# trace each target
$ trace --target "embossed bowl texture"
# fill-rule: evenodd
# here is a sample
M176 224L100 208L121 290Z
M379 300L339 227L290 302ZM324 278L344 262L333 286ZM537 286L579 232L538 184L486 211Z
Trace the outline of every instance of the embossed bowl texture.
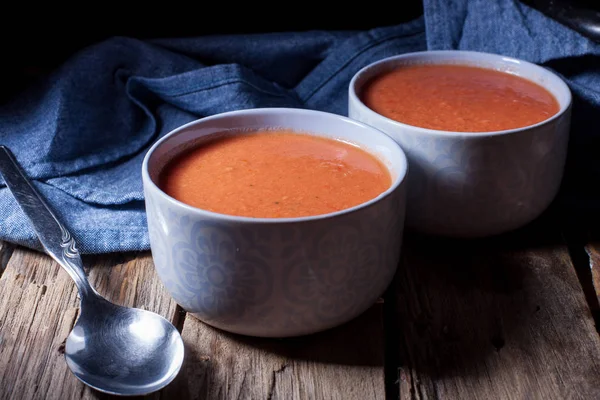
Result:
M501 233L521 227L538 217L549 205L557 194L562 178L567 151L571 109L571 93L564 81L549 70L531 63L499 55L465 51L427 51L394 56L372 63L356 73L349 86L348 117L372 126L388 134L399 143L405 152L409 162L407 212L406 225L412 229L435 235L459 237L482 237ZM361 90L366 82L381 73L401 66L419 64L451 64L470 65L505 71L530 80L544 87L554 95L560 106L560 112L548 119L532 126L502 131L475 133L453 132L420 128L391 120L369 109L360 99Z
M407 171L406 157L398 144L385 134L369 126L342 116L310 110L276 108L233 111L197 120L174 130L154 144L145 157L142 171L151 250L156 270L163 284L178 304L204 322L227 331L251 336L282 337L314 333L346 322L360 314L372 305L388 286L397 268L401 246L405 211L405 178ZM355 143L379 157L389 169L393 180L392 186L379 196L363 204L346 210L318 216L270 219L229 216L191 207L168 196L155 183L160 172L167 162L186 148L200 144L212 135L228 130L251 129L281 127L339 139Z

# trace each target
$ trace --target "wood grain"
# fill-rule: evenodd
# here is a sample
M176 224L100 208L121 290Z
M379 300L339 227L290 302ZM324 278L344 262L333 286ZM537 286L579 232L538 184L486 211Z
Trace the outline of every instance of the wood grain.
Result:
M0 280L0 398L29 399L72 399L106 397L80 383L69 371L64 360L64 342L75 322L79 311L79 302L74 284L67 274L48 256L22 248L16 248L13 253ZM119 304L140 307L157 312L171 320L176 312L176 305L166 293L156 278L149 254L135 255L111 255L84 259L85 264L91 266L90 280L100 293Z
M383 343L382 304L377 304L360 317L341 327L310 336L290 339L259 339L224 333L203 323L191 316L186 319L182 330L187 352L182 372L172 385L164 390L163 398L208 399L342 399L347 400L384 399Z
M396 278L400 397L406 399L583 399L600 398L600 340L583 293L567 251L557 231L543 221L512 234L485 240L462 241L436 240L409 234L404 249L404 261Z

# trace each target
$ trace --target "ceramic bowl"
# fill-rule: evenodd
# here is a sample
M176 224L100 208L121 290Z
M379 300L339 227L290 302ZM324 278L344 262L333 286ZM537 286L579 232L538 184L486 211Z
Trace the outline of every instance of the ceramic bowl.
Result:
M567 150L570 123L571 95L568 87L558 76L546 69L531 63L499 55L464 51L428 51L401 55L380 60L361 69L352 79L349 88L349 117L380 129L396 140L404 150L409 161L407 213L407 227L429 234L459 237L482 237L501 233L523 226L537 217L548 207L557 193L562 179ZM560 106L560 112L545 121L523 128L492 132L468 133L434 130L412 126L389 119L368 108L360 99L361 91L366 82L383 72L405 65L448 64L470 65L505 71L530 80L544 87L554 95Z
M280 337L303 335L327 329L343 323L359 315L373 304L390 283L398 264L404 224L406 159L402 150L391 138L374 128L341 116L311 110L276 108L235 111L216 115L192 122L173 131L154 144L145 157L142 172L151 249L157 273L171 296L186 310L208 324L227 331L251 336ZM355 143L380 158L389 169L393 180L392 186L379 196L359 206L333 213L311 217L270 219L230 216L207 211L186 205L165 194L156 184L159 173L168 161L185 149L198 145L214 134L229 130L252 130L266 127L282 127Z

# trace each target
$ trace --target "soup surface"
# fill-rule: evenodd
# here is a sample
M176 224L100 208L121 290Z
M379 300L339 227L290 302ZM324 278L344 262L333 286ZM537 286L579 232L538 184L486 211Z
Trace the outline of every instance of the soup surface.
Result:
M391 177L389 171L376 157L354 145L337 140L280 130L276 131L267 130L249 134L233 135L220 138L186 152L172 160L161 173L159 185L168 195L189 205L214 212L239 216L270 218L297 217L330 213L358 205L376 197L391 186Z
M534 82L503 72L471 66L449 65L420 65L402 67L378 76L368 83L363 90L362 99L366 106L385 117L414 126L438 130L468 132L482 132L512 129L532 125L547 119L558 112L560 108L557 101L551 93Z

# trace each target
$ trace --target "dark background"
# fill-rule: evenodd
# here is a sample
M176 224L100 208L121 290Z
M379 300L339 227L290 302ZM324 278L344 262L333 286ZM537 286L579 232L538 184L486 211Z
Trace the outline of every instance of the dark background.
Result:
M168 37L188 37L214 34L249 33L318 30L363 30L379 26L394 25L416 18L422 14L422 0L396 0L392 2L369 1L333 7L325 2L289 2L266 4L251 2L236 4L226 1L200 2L156 2L134 7L128 3L82 2L67 6L54 4L12 3L1 12L0 35L0 74L2 81L0 85L0 102L6 102L23 89L33 80L48 73L78 50L113 36L128 36L142 39ZM521 0L588 36L600 41L600 0Z

